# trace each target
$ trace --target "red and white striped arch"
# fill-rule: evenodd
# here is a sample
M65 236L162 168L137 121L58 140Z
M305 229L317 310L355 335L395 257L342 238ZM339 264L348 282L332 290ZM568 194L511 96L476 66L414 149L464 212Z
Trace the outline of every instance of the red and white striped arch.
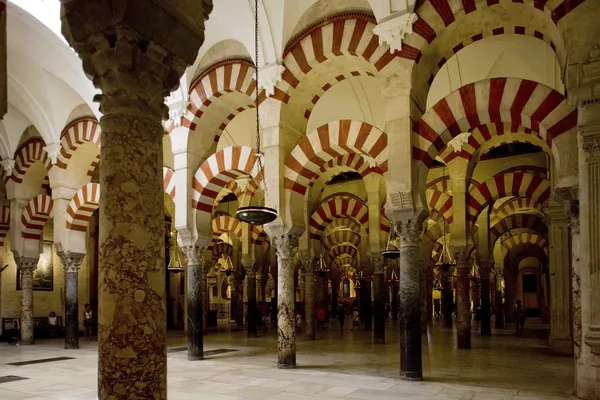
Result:
M23 212L21 220L22 226L22 237L26 239L32 239L37 240L41 239L44 226L49 219L53 208L53 202L50 196L44 195L38 195L30 200Z
M529 128L511 126L511 124L497 122L486 124L473 129L468 140L462 147L462 151L457 152L450 146L445 148L440 155L446 165L456 157L463 158L467 160L471 160L478 150L482 156L481 151L486 153L499 146L517 141L529 143L540 147L544 150L552 153L554 157L558 160L558 151L557 146L549 147L549 143L536 132ZM550 145L554 144L550 141Z
M360 234L351 230L348 228L335 231L329 234L324 235L322 243L323 243L323 247L327 250L338 244L347 243L352 245L357 248L360 246L361 238Z
M434 243L444 236L449 232L449 229L446 229L444 222L440 222L435 224L429 225L425 231L425 235Z
M174 176L175 174L173 170L167 167L163 167L163 185L165 193L169 195L171 199L174 199L176 194L176 188Z
M287 158L285 164L284 184L286 189L302 196L306 194L308 188L312 181L318 177L318 173L325 164L343 155L355 153L374 160L379 166L387 162L387 135L373 126L367 123L348 120L341 120L332 122L321 127L304 137Z
M228 215L219 215L212 220L212 235L214 240L218 239L223 233L232 233L236 236L241 239L242 235L242 222L235 218Z
M478 215L487 205L491 205L495 201L504 197L523 197L531 199L538 205L544 204L549 197L551 191L550 182L538 173L532 172L518 172L512 171L507 173L501 172L471 190L468 197L468 211L467 220L473 223L476 221Z
M67 208L67 213L66 226L69 230L85 232L93 214L100 207L100 185L96 183L88 183L77 191Z
M553 139L566 133L576 139L577 111L571 108L562 94L544 85L531 81L514 78L494 78L466 85L450 94L427 111L418 122L412 157L430 167L433 161L447 146L452 139L462 132L467 132L490 123L506 123L515 129L522 126L536 132L552 149Z
M358 252L357 248L352 245L348 244L338 244L330 248L327 253L330 260L336 259L338 256L349 255L350 257L355 258Z
M427 202L431 210L435 211L451 224L452 221L452 214L453 198L447 194L433 189L427 189L426 192L426 196Z
M51 161L44 149L46 145L42 139L36 138L27 141L19 147L15 153L14 160L15 158L15 166L11 176L7 179L10 179L17 183L22 183L25 175L30 166L37 161L40 161L46 168L49 171L52 166Z
M502 242L502 246L505 251L508 251L521 245L525 244L529 244L536 245L542 248L547 255L548 253L548 243L546 239L541 235L537 233L531 232L524 232L511 236Z
M345 218L338 218L330 222L327 226L325 231L325 235L329 235L338 230L342 229L346 229L348 228L355 232L360 232L361 226L358 222L353 219L347 217Z
M3 247L5 242L6 237L10 229L10 207L6 206L0 206L0 247Z
M309 222L309 237L314 240L321 241L327 225L337 218L350 218L366 229L368 228L368 208L358 197L348 194L334 196L323 202L320 206L311 216Z
M542 204L537 203L532 199L521 197L512 197L493 209L490 218L490 226L494 226L503 219L513 214L520 212L539 213L540 217L542 213Z
M415 12L420 16L413 27L414 33L406 37L404 41L419 50L422 55L421 61L413 70L413 86L415 95L424 107L426 96L435 76L447 61L455 54L469 45L487 38L505 34L529 36L544 42L556 53L558 61L563 68L566 57L565 43L556 22L584 0L537 0L533 1L511 0L502 1L498 0L418 0L415 6Z
M375 71L380 71L397 57L419 62L420 52L408 44L404 45L402 51L391 54L386 44L379 44L379 37L372 32L377 23L372 15L362 12L344 12L327 18L317 23L312 25L290 40L284 50L283 61L286 67L282 82L278 85L284 92L289 93L291 88L296 88L302 79L319 65L342 55L355 57L371 64Z
M340 272L345 270L344 268L348 266L352 268L353 269L349 271L351 272L355 272L358 267L358 262L357 257L353 257L347 254L343 254L334 258L332 263L337 267Z
M99 124L95 118L85 117L72 122L62 131L60 145L61 143L61 149L57 159L56 165L62 169L66 169L68 162L79 146L86 142L94 142L100 150L101 142L101 129Z
M233 146L224 148L211 156L200 166L195 175L193 181L193 199L192 206L200 212L207 214L209 220L215 200L223 188L232 180L243 175L257 174L253 171L256 161L255 150L247 146Z
M494 225L490 227L490 235L492 243L493 243L504 234L514 229L528 229L544 234L547 230L546 222L540 216L533 214L518 213L520 214L514 214L504 218Z

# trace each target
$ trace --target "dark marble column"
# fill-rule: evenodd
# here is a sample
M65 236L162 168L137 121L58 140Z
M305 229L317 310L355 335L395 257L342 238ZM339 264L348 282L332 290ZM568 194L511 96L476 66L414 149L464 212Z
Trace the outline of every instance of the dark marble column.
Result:
M271 319L274 326L277 327L278 321L278 306L279 298L278 275L278 270L279 266L277 264L276 268L271 268L274 270L272 274L274 281L274 292L273 296L271 300Z
M429 265L427 260L420 260L419 265L419 274L420 292L421 322L421 333L423 334L427 333L427 326L428 322L427 315L427 270Z
M21 282L21 322L20 324L21 336L20 345L30 345L34 343L34 309L33 286L33 272L37 267L39 261L39 257L15 257L15 261L17 265L18 271L21 275L20 284Z
M481 335L486 336L491 336L491 312L490 289L490 272L488 266L480 265L480 281L481 295L480 293L481 301Z
M514 319L513 310L516 300L518 300L516 297L517 285L518 279L518 275L505 268L504 272L505 288L505 301L503 310L504 312L505 322L510 323L515 323Z
M457 310L457 344L459 349L471 349L471 309L469 283L470 264L468 251L464 250L460 250L456 252L457 266L456 292Z
M250 338L258 336L258 314L256 290L257 283L256 272L253 259L247 259L243 258L242 262L244 266L246 274L247 296L247 336Z
M79 326L78 287L78 270L85 256L83 253L76 253L68 251L59 251L58 254L64 266L65 278L65 349L79 349Z
M399 286L399 282L392 282L392 288L391 292L392 292L391 296L392 296L391 302L392 316L392 320L397 322L398 318L398 302Z
M495 328L499 329L504 327L504 311L502 289L501 283L502 281L502 275L496 271L496 285L494 289L495 301Z
M118 6L108 1L69 0L61 3L62 33L82 58L84 72L103 93L93 96L100 104L102 139L100 155L100 184L102 188L102 200L100 206L98 317L98 398L102 400L131 398L161 400L167 398L166 292L164 274L164 254L163 119L169 118L164 99L179 86L179 80L188 65L193 64L204 39L204 20L212 8L211 2L181 2L155 1L141 6L141 2L119 2Z
M235 312L235 318L236 326L241 327L244 325L244 304L243 300L244 292L244 284L243 286L244 276L239 270L237 273L234 273L234 280L235 294L232 294L232 301L234 302Z
M330 301L332 313L331 314L331 318L337 318L338 313L337 309L339 292L340 281L339 278L334 278L336 279L332 279L332 284L331 282L332 287L331 302Z
M364 329L371 332L373 324L372 281L371 271L368 271L366 275L363 277L361 285L361 293L362 307L361 314L363 319Z
M378 257L373 257L372 262L374 268L373 271L373 284L375 293L374 300L374 344L385 344L386 340L385 335L385 301L387 285L385 284L384 263L382 259Z
M408 220L405 220L395 223L395 229L400 239L401 244L400 249L401 253L400 260L400 349L400 378L404 380L419 381L423 379L422 368L421 323L419 255L421 240L420 236L423 231L423 224L426 217L426 213L421 213Z
M434 279L433 262L430 260L428 260L427 277L426 283L427 311L427 321L431 322L433 319L433 289Z
M453 324L453 304L454 302L452 288L452 282L450 274L451 272L448 266L442 266L441 276L442 282L442 294L441 292L442 311L446 328L452 328Z
M305 309L305 340L316 340L316 324L315 301L315 287L314 264L310 259L303 259L302 264L304 269L305 291L305 301L304 305Z
M203 360L203 328L204 324L203 311L203 286L205 282L205 275L203 254L208 245L208 240L198 241L197 245L182 247L185 253L188 261L187 270L187 307L188 329L188 361Z
M278 311L277 320L278 342L278 363L277 367L281 369L288 369L296 367L295 321L294 274L291 237L286 235L278 236L274 240L277 253L278 263L278 278L277 282L278 292Z

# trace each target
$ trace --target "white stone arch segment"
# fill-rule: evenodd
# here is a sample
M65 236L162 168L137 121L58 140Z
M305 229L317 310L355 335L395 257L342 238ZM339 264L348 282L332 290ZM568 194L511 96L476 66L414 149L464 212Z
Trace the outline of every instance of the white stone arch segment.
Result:
M29 201L23 212L21 221L22 223L22 229L21 234L24 239L40 240L41 239L44 226L51 216L53 206L53 202L50 196L44 195L38 195Z

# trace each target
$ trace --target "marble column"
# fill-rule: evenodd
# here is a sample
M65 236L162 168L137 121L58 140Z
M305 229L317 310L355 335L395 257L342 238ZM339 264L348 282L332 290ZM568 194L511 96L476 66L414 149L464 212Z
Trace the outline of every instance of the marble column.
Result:
M471 308L469 284L469 279L470 265L469 254L466 249L461 249L456 252L457 270L456 288L457 316L457 345L459 349L471 349Z
M203 334L207 334L208 330L208 314L210 309L209 280L208 274L210 271L210 265L207 263L205 263L203 271L201 284L202 300L202 324Z
M278 265L278 277L277 281L278 293L278 309L277 320L278 342L278 362L277 367L281 369L296 368L295 318L294 275L292 252L292 237L285 235L274 238L277 253Z
M316 340L316 324L315 301L315 287L314 264L310 259L304 259L302 263L304 270L305 301L304 305L305 309L305 340Z
M427 313L427 295L428 297L427 288L427 270L429 266L427 260L420 260L419 265L420 298L421 316L421 333L427 333L428 316Z
M563 206L553 201L544 211L548 219L550 285L550 327L549 348L552 353L563 355L573 355L573 347L571 305L571 276L570 233L568 223L568 219Z
M164 256L163 119L168 119L168 109L164 104L165 97L179 86L179 80L188 65L193 64L204 39L204 20L212 9L211 1L189 2L154 1L142 6L140 2L119 2L118 7L107 1L70 0L61 2L62 33L82 59L84 72L103 93L93 96L100 104L102 139L100 155L100 184L102 188L102 200L100 206L98 317L99 344L98 357L98 399L140 398L158 400L167 398L166 349L166 292L164 274Z
M209 240L203 240L197 245L182 246L188 261L187 270L187 297L188 339L188 361L203 360L203 325L204 327L203 308L204 298L202 289L205 282L205 264L203 254L208 245Z
M375 294L374 309L374 344L385 344L386 340L385 335L385 324L386 316L385 307L386 285L384 272L385 266L382 259L378 257L374 257L372 260L373 266L373 282Z
M69 251L59 251L58 254L64 267L65 277L65 349L79 349L79 320L78 291L78 270L85 256L85 253L77 253Z
M433 321L433 295L434 273L433 268L434 266L432 261L428 260L427 276L426 285L426 298L427 304L426 308L427 312L427 321L429 322Z
M452 279L450 275L450 267L441 267L442 269L446 269L441 271L442 287L442 311L446 328L452 328L453 322L453 304L454 302L452 288Z
M39 259L38 257L15 257L15 260L18 270L21 276L20 280L21 286L21 321L20 325L21 333L20 345L30 345L34 343L34 307L33 284L33 272L37 267Z
M398 318L398 302L399 286L399 282L395 282L393 281L391 285L391 298L392 320L397 322Z
M246 275L247 297L247 337L252 338L258 336L258 314L256 290L257 283L256 272L253 259L247 259L243 257L242 260Z
M509 270L505 268L504 272L505 290L505 300L503 308L505 318L505 322L514 323L514 318L513 311L516 300L519 300L516 298L516 294L518 279L518 275Z
M481 335L486 336L491 336L491 312L490 289L490 274L489 267L482 265L479 266L480 276L480 283L481 313L481 321L480 323Z
M242 327L244 324L244 304L243 300L244 292L244 284L243 286L244 277L241 271L236 272L238 273L234 273L234 277L235 295L232 294L232 299L235 303L235 322L238 327Z
M502 283L502 275L496 270L495 289L494 287L495 301L495 328L499 329L504 327L504 308L503 304Z
M422 368L421 326L420 319L420 281L419 258L421 238L420 237L423 231L423 223L427 214L423 213L411 219L395 223L394 227L400 239L401 244L400 249L400 320L400 380L419 381L423 379Z
M373 320L372 291L372 278L371 271L367 271L363 277L361 284L361 314L363 319L364 329L367 331L372 331Z

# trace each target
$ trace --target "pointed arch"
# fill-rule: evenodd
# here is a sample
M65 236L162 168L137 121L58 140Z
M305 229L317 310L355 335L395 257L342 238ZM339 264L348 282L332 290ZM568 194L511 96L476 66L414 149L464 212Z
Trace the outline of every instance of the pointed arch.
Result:
M21 220L22 224L22 237L26 239L32 239L37 240L41 239L44 226L50 218L53 206L53 202L50 196L44 195L38 195L30 200L23 212Z
M100 185L96 183L88 183L77 191L67 208L66 228L75 231L85 232L93 214L100 207Z

